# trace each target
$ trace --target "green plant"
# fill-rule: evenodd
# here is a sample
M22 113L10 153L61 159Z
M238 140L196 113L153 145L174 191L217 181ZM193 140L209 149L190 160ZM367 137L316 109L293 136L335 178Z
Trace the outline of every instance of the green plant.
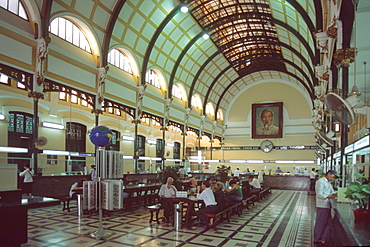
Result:
M268 169L269 175L271 175L272 169L270 169L272 168Z
M357 181L351 182L344 194L346 195L345 198L349 198L349 199L353 200L354 204L360 208L363 209L370 209L369 203L370 193L370 184L368 179L364 174L356 173L354 176L358 177L362 179L362 181Z
M216 175L221 182L225 183L228 179L228 173L230 169L231 168L226 167L225 165L221 165L221 166L217 168L216 173Z

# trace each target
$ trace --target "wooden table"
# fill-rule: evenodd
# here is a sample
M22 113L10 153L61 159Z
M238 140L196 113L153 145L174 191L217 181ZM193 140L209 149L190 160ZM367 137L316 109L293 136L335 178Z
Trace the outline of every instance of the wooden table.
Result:
M187 198L163 198L166 200L172 203L173 205L179 203L185 203L187 204L187 208L185 216L185 220L184 224L186 228L190 229L192 224L192 218L196 202L197 203L203 203L203 200L199 200L195 197L191 197Z

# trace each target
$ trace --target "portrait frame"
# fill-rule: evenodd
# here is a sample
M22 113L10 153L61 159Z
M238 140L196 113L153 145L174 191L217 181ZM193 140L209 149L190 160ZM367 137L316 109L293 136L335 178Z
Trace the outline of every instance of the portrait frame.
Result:
M278 138L282 138L283 132L283 102L275 102L273 103L264 103L252 104L252 120L251 129L252 139L259 139ZM273 114L274 118L272 124L277 127L278 127L278 130L271 134L261 134L260 127L261 129L263 125L261 121L261 113L265 110L270 110Z

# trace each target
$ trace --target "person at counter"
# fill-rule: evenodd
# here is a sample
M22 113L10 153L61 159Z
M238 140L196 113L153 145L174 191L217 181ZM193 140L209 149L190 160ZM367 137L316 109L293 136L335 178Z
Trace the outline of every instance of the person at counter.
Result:
M30 166L29 164L25 164L24 167L24 171L19 174L19 176L24 177L24 180L22 186L23 194L26 195L32 195L33 185L33 180L34 172Z
M205 205L206 206L202 208L197 211L196 214L200 220L201 223L203 223L205 228L209 228L209 218L203 213L217 213L219 209L217 206L217 204L214 193L213 192L210 188L210 182L206 180L202 182L201 188L198 188L198 192L197 197L198 200L203 200ZM200 193L201 189L203 191Z
M322 246L326 246L331 236L332 221L330 199L328 198L333 198L337 197L337 193L335 193L333 188L330 182L336 178L337 172L333 170L328 170L325 175L325 176L317 180L315 187L316 197L316 220L314 230L314 241L315 245Z
M169 222L170 215L172 210L172 203L164 199L167 198L174 198L176 195L177 190L175 186L173 185L173 181L174 181L172 177L168 177L167 179L167 183L162 185L158 194L159 195L161 199L160 200L162 206L164 210L164 215L163 222Z
M283 171L279 168L281 167L277 167L277 170L274 172L277 174L283 173Z

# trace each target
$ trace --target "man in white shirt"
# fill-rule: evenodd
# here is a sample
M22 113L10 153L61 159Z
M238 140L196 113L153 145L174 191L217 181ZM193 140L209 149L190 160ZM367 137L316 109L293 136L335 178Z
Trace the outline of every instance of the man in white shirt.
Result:
M164 210L164 217L163 221L166 222L170 221L169 220L170 215L172 208L173 210L172 206L173 204L164 198L174 198L176 195L177 188L173 185L173 178L168 176L167 183L162 185L158 194L160 196L161 200L161 204Z
M330 170L326 172L325 176L319 179L316 183L315 189L316 191L316 205L317 209L316 214L316 221L314 231L314 243L321 245L327 245L328 241L330 240L331 234L332 221L333 221L331 214L331 206L329 198L333 198L337 197L337 193L335 193L333 188L330 182L334 180L337 174L337 172L333 170Z
M236 168L235 173L234 171L234 176L237 177L241 176L240 175L240 171L239 168Z
M254 189L259 189L259 190L261 189L261 185L258 179L257 179L253 176L249 176L250 181L249 185L253 186Z
M209 228L209 218L203 213L216 213L220 209L217 207L217 203L213 192L210 188L210 182L206 180L202 183L201 187L202 191L200 194L200 187L198 191L197 198L199 200L203 200L205 204L205 207L197 211L196 214L200 220L201 222L205 224L205 228Z

